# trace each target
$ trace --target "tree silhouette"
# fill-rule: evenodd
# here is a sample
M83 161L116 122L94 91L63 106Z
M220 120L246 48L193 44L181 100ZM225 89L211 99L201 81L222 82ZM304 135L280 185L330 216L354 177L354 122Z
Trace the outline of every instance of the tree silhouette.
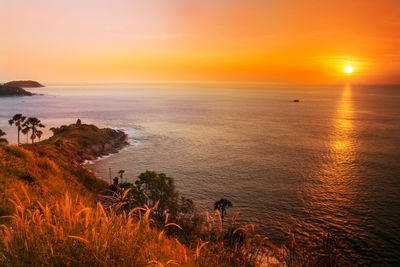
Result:
M223 198L214 203L214 210L219 210L219 211L221 215L222 226L223 226L224 216L226 213L226 208L231 207L232 207L232 203L230 201Z
M149 206L153 206L158 200L157 214L162 215L166 211L171 214L176 214L179 207L177 203L177 199L179 194L175 189L174 182L173 178L165 175L167 174L161 173L159 174L153 171L146 171L145 173L141 173L138 177L139 178L135 183L136 188L145 195L146 204Z
M29 136L28 134L30 130L29 126L25 123L22 125L24 128L22 128L22 133L27 136L27 140L26 143L28 143L28 136Z
M18 145L20 145L20 133L22 129L24 121L26 120L26 117L21 114L15 114L12 119L11 119L8 121L10 125L14 125L13 124L17 127L18 135Z
M0 143L8 143L7 139L5 138L1 138L6 135L6 133L0 129Z
M37 130L36 135L38 138L40 143L41 136L42 138L43 132L41 130Z
M31 133L30 139L32 140L32 144L33 144L39 130L38 127L43 128L45 127L38 118L33 117L29 117L24 124L25 128L22 130L28 133L30 129ZM41 133L40 135L42 135Z
M120 176L121 180L121 184L123 181L123 175L125 171L126 170L119 170L118 172Z

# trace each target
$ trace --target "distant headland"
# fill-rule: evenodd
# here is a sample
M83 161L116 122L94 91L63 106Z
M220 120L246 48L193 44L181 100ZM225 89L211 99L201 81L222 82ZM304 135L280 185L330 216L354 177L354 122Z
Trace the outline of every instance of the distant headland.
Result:
M22 80L20 81L13 81L5 83L4 82L3 86L15 87L26 88L46 87L45 86L36 81L28 80Z
M24 88L33 88L44 87L44 85L43 85L38 82L29 80L24 80L26 81L13 81L2 84L0 84L0 97L11 96L30 96L34 95L34 94L30 92L23 89Z

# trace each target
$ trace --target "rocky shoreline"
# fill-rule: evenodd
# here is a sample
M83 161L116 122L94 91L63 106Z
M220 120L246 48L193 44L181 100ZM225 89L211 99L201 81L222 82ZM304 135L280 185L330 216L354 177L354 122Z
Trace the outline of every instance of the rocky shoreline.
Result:
M100 129L94 125L82 124L77 122L76 124L64 125L57 128L52 128L49 130L53 131L53 136L48 139L41 142L41 144L49 148L54 148L58 154L63 154L71 164L76 167L80 165L87 160L94 160L100 157L115 153L116 153L124 147L130 144L126 133L120 130L116 130L108 128Z
M106 131L111 138L106 143L100 144L92 145L88 147L83 150L77 151L76 163L81 164L88 160L92 161L104 156L117 153L123 148L129 145L128 135L120 130L116 130L108 128L102 129L102 130Z

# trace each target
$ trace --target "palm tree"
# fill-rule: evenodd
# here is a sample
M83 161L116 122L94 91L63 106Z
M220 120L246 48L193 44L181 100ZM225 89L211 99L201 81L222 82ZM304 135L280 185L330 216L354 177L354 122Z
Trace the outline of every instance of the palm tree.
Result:
M43 128L45 127L38 118L33 117L29 117L24 124L25 128L22 130L28 133L30 129L32 133L31 134L30 139L32 140L32 144L34 143L34 139L36 139L38 131L39 131L38 128ZM41 133L40 136L42 135Z
M11 119L8 121L10 125L16 124L14 125L17 127L18 133L18 145L20 145L20 132L22 129L23 124L26 118L26 117L21 114L15 114L12 119Z
M0 129L0 143L8 143L7 139L5 138L1 138L6 135L6 133Z
M38 138L40 143L41 136L43 135L43 132L41 130L37 130L36 135Z
M30 130L30 127L29 126L26 122L21 126L25 127L22 129L22 133L27 136L27 140L26 143L28 143L28 139L29 135L28 134Z
M219 211L221 215L222 227L223 225L224 216L226 213L226 208L231 207L232 207L232 203L228 200L222 198L214 203L214 210L219 210Z
M121 180L121 184L123 181L123 175L125 171L126 170L119 170L118 172L120 176Z

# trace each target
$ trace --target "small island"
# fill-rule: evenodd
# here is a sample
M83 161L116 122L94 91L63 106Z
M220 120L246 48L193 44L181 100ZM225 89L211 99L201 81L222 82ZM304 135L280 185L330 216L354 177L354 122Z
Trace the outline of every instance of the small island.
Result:
M12 87L28 88L32 88L45 87L45 86L36 81L28 80L23 80L19 81L13 81L2 84L5 86Z
M34 88L43 87L45 86L39 83L39 82L27 80L28 81L13 81L2 84L0 84L0 97L13 96L31 96L35 94L23 89L24 88Z

